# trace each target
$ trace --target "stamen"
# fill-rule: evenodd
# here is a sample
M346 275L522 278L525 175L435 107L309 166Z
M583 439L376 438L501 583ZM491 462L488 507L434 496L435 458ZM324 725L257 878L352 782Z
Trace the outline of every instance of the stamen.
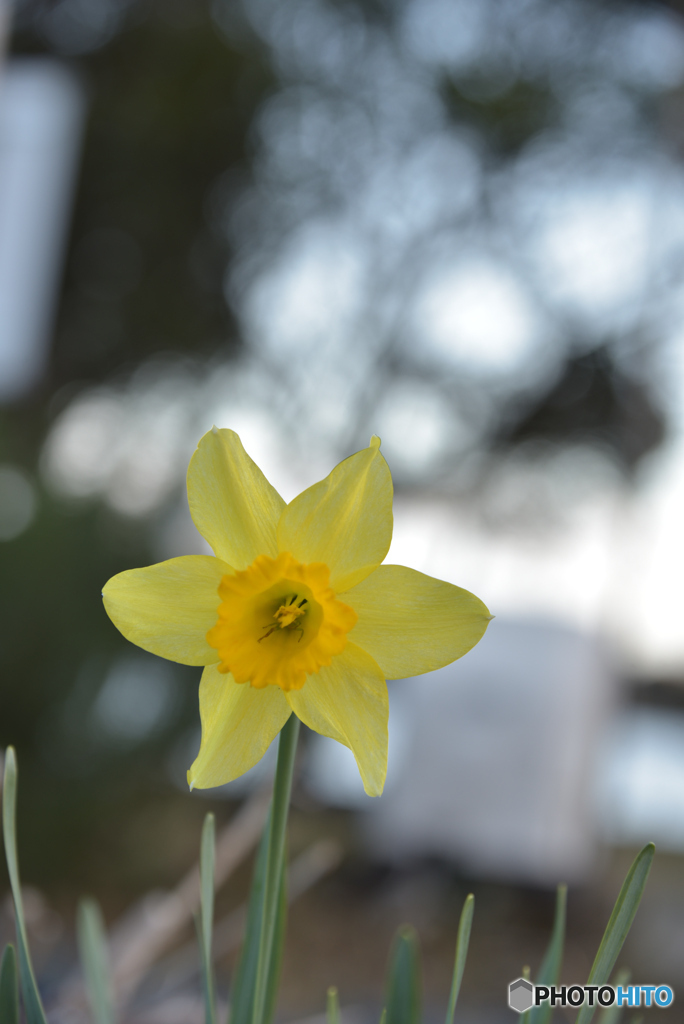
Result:
M309 602L304 598L298 607L293 607L293 603L299 595L295 595L289 603L285 603L278 608L274 615L278 627L282 629L291 630L295 624L306 612L302 605ZM297 625L297 629L302 628Z
M262 627L268 629L268 631L262 637L258 638L258 643L270 636L278 628L278 624L270 627Z
M298 608L302 608L304 604L308 603L308 599L304 598L298 605Z

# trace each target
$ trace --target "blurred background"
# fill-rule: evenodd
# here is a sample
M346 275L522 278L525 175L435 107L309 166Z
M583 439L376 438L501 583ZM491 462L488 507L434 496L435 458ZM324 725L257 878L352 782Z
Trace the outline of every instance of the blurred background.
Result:
M433 675L391 684L390 765L386 794L375 802L364 796L351 756L332 741L305 736L293 810L291 908L280 1017L291 1022L321 1013L328 984L338 984L348 1024L378 1019L389 938L400 923L413 920L423 942L427 1018L444 1012L460 903L476 893L475 926L461 1014L473 1023L506 1021L505 988L527 962L536 970L550 930L556 882L571 883L566 982L584 981L625 869L639 845L653 838L660 852L625 955L638 983L684 981L684 3L566 0L79 0L3 0L0 17L6 52L0 78L0 742L18 749L20 852L38 966L53 1021L86 1020L76 974L73 917L80 893L97 895L112 929L124 1021L200 1021L190 908L170 892L195 862L202 817L211 808L224 828L225 880L219 891L219 990L227 999L271 759L223 790L188 794L184 774L199 745L198 672L148 656L123 640L101 609L100 588L114 572L205 549L188 516L183 476L198 438L214 424L238 430L248 451L287 500L379 433L396 484L395 537L389 558L477 592L496 617L482 642L467 658ZM0 934L13 929L5 899Z

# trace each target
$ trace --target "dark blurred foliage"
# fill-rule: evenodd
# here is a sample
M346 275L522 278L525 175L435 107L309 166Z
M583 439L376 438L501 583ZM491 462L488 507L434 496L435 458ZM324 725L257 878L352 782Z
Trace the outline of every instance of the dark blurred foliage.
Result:
M554 96L534 83L516 80L511 83L509 88L491 93L487 77L455 81L446 75L442 88L442 94L447 110L456 123L469 125L482 134L487 141L493 157L504 159L515 154L537 134L552 125L558 114Z
M665 435L664 419L648 391L636 380L625 375L615 362L609 347L603 347L586 354L569 357L558 380L530 406L524 408L519 418L502 427L498 439L499 444L506 447L533 441L588 443L600 447L628 473L632 472L643 457L661 444Z
M110 668L129 646L111 626L98 597L105 579L127 566L149 562L149 547L143 530L127 530L97 509L74 515L44 497L38 522L29 534L3 547L0 615L3 623L3 685L0 691L3 746L10 742L16 746L20 761L21 796L19 809L23 856L27 877L66 883L81 874L84 855L103 827L116 834L118 809L150 791L169 788L164 769L172 736L195 723L197 671L172 666L180 685L172 719L144 745L111 743L111 738L98 736L92 720L94 702Z

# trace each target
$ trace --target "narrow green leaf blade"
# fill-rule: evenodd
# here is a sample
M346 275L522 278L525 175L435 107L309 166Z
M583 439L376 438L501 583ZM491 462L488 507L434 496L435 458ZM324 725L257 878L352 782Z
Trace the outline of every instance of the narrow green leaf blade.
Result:
M520 1024L530 1024L531 1010L527 1009L520 1017ZM521 975L526 981L530 981L531 973L529 965L525 965L522 969L522 973Z
M604 1008L601 1013L599 1018L600 1024L619 1024L625 1009L615 1003L610 1007ZM620 986L624 987L629 983L631 972L627 969L622 969L616 976L612 984L616 987Z
M230 1024L251 1024L253 1008L253 993L256 974L256 964L259 947L259 931L263 907L263 891L265 866L268 844L268 834L270 827L270 817L264 829L256 858L249 900L245 936L237 970L234 977L231 994L231 1003Z
M213 814L208 813L205 818L202 831L200 859L200 951L204 991L206 1024L216 1024L215 990L212 957L212 943L214 900L215 850L215 819Z
M249 901L245 937L237 971L232 985L230 1024L251 1024L254 1011L254 994L260 943L260 933L263 917L264 883L269 841L270 816L258 849ZM267 982L265 1004L265 1020L268 1024L273 1018L283 952L287 905L284 869L281 878L279 899Z
M214 901L215 847L215 819L213 814L209 813L205 817L202 830L200 863L201 907L201 917L202 931L205 949L210 953L212 944Z
M77 917L77 933L80 956L88 996L92 1011L94 1024L113 1024L115 1020L109 975L106 934L100 908L96 901L91 899L82 899L79 905Z
M327 1024L340 1024L340 1013L337 989L334 987L330 987L327 992L326 1020Z
M616 902L588 978L588 984L606 984L632 923L642 896L651 866L655 850L654 844L649 843L638 854L629 871ZM581 1008L575 1024L589 1024L597 1008L586 1005Z
M461 914L458 929L453 976L446 1018L446 1024L453 1024L455 1010L459 994L466 961L470 938L474 908L474 894L469 894L466 898Z
M266 980L263 1020L264 1024L271 1024L274 1018L284 950L287 913L287 895L286 866L283 862L281 873L280 884L269 964L269 968Z
M6 751L3 791L3 824L5 852L15 910L18 952L19 974L27 1024L46 1024L45 1014L35 978L28 945L20 884L16 839L16 814L17 766L14 748L8 747Z
M0 970L0 1024L19 1024L19 998L16 956L14 948L11 944L7 944L4 950Z
M566 920L567 887L561 884L557 890L555 914L551 938L537 976L537 984L550 986L557 985L560 977L563 956ZM546 1003L534 1008L530 1011L530 1024L547 1024L551 1020L552 1010L550 1003Z
M386 1005L386 1024L420 1024L421 1000L420 965L417 937L415 931L410 926L404 926L397 932L392 953L388 978Z

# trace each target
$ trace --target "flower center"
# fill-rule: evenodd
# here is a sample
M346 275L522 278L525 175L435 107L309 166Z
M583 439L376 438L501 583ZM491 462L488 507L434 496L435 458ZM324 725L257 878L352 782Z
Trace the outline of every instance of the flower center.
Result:
M356 612L338 600L329 585L329 568L322 563L301 564L288 553L282 553L274 559L264 555L258 557L247 569L223 577L218 589L221 600L216 624L207 634L207 642L217 650L220 658L219 672L231 672L237 683L247 682L258 688L276 684L284 690L301 689L308 675L316 672L344 649L349 631L356 623Z
M283 628L292 629L294 626L300 634L300 642L305 632L301 626L296 626L298 619L302 616L306 614L304 607L308 602L306 596L296 607L294 603L298 600L299 594L294 594L291 598L278 608L274 615L277 624L270 627L263 637L258 638L260 642L269 636L278 628Z

